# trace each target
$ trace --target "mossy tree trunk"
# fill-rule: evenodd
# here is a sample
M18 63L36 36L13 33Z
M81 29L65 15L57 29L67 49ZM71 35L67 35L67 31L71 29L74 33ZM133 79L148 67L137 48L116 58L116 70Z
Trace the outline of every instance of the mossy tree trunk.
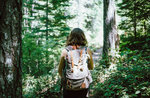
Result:
M22 0L0 0L0 98L22 98L22 87L21 68L21 55L22 57L21 48L21 35L22 27L21 29L22 15Z
M110 61L111 57L110 59L109 56L114 56L115 52L115 45L117 37L117 31L115 15L115 5L114 0L103 0L104 4L103 2L104 6L104 15L103 13L104 17L104 23L103 21L104 25L104 36L103 51L103 59L107 60L106 61L106 65L108 65Z

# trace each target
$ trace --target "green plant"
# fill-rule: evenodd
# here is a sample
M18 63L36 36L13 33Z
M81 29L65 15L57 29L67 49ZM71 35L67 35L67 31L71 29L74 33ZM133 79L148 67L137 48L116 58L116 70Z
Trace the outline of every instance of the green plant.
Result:
M117 64L117 70L109 75L103 83L99 81L99 83L97 83L95 87L96 89L94 93L94 97L97 98L99 97L97 96L106 97L111 97L115 98L126 97L146 97L150 96L149 90L150 88L150 79L149 81L150 73L150 63L145 55L146 55L144 51L138 51L140 50L133 51L129 50L127 51L121 52L121 56L118 61L119 61ZM149 56L148 54L147 56Z

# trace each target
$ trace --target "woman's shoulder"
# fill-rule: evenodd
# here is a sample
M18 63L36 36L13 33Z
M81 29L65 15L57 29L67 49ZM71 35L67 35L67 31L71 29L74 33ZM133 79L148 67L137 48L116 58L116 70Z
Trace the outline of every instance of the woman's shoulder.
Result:
M92 52L90 48L88 46L87 48L87 52L91 54L92 54Z
M61 56L61 57L65 57L67 53L67 51L65 47L62 51Z

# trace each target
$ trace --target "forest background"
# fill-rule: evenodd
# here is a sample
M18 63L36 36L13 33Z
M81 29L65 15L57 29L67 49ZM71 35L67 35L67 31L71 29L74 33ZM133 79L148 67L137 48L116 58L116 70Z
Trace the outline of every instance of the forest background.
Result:
M58 65L60 58L61 51L64 49L67 37L72 29L78 27L84 31L88 41L88 45L93 52L95 67L93 71L91 71L93 79L93 83L91 84L90 97L93 98L114 97L115 98L146 97L150 96L150 54L150 13L150 4L148 0L93 0L23 0L22 6L23 10L22 25L22 66L21 64L22 72L22 91L23 97L28 98L40 97L59 98L61 95L61 87L60 78L58 74ZM104 5L108 2L112 7L108 9L113 9L115 13L113 17L115 21L116 31L119 36L119 47L115 48L115 55L106 55L105 50L110 50L108 49L112 47L107 47L105 41L107 42L106 36L105 23L105 14L103 13L108 13ZM3 85L0 89L4 92L3 89ZM2 97L6 95L0 94ZM2 81L1 76L0 77L0 81ZM0 83L1 86L4 83ZM0 15L1 18L1 12Z

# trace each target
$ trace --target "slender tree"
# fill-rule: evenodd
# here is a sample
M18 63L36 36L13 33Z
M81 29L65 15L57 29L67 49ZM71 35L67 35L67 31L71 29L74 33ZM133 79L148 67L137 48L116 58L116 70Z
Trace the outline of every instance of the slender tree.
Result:
M68 1L69 0L26 0L24 3L24 14L23 19L24 21L23 30L23 71L24 75L27 74L35 75L36 77L41 75L46 74L52 69L53 69L54 65L58 65L56 64L54 64L55 59L59 58L58 56L54 56L54 59L52 55L58 55L59 52L55 52L52 50L56 50L64 44L64 43L66 43L61 40L67 37L65 36L67 36L69 31L70 31L66 21L72 18L71 17L70 15L65 15L66 9L69 6ZM37 69L39 70L34 70ZM26 25L25 23L26 21Z
M46 28L46 64L48 64L48 0L46 2L46 26L45 24Z
M145 33L146 36L148 33L148 27L150 23L148 22L150 18L149 12L150 14L149 1L147 0L122 0L122 2L118 3L119 11L118 9L118 14L122 17L124 17L119 25L119 28L123 30L129 34L135 36L133 37L137 38L141 35L143 34L141 33Z
M22 15L22 0L0 0L0 5L1 3L0 10L0 98L21 98L22 96L22 90L21 65L21 61L22 55L21 50L21 35L22 27L21 29Z
M133 25L134 29L134 34L136 40L137 34L137 24L136 26L137 23L136 16L137 18L136 13L136 8L137 10L136 5L136 0L135 1L133 4L134 4L133 10L133 14L134 13L132 17L133 17L133 23L134 27Z
M114 56L115 52L114 49L115 51L115 45L117 32L115 15L115 5L114 0L103 0L104 4L104 37L103 52L103 57L104 59L108 58L109 54L110 56Z

